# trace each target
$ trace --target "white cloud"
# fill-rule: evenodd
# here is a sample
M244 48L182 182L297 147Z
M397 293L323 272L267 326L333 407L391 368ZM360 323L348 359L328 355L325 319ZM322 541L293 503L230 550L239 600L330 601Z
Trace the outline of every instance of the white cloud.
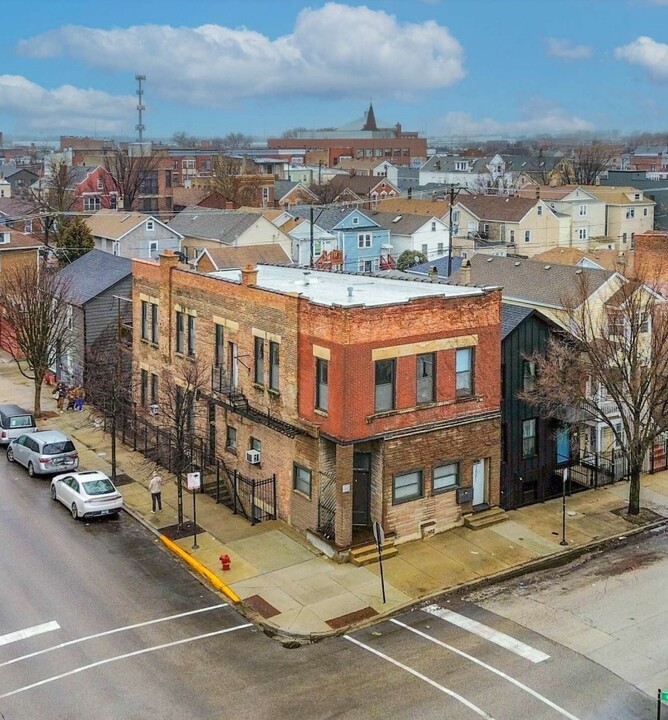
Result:
M668 45L663 43L656 42L652 38L645 36L641 36L634 41L624 46L615 49L615 57L621 60L625 60L630 63L638 65L646 69L651 77L658 81L668 80Z
M480 119L476 119L464 112L450 112L438 121L438 134L447 135L461 135L479 137L509 137L523 135L545 134L556 135L567 133L589 132L595 129L592 123L568 112L562 108L550 105L539 99L535 99L526 109L520 119L511 121L500 121L488 117Z
M465 76L463 48L447 29L433 21L418 23L401 23L385 12L331 2L318 9L304 9L298 14L292 34L273 39L243 27L235 29L209 24L194 28L159 25L134 26L107 30L77 26L65 26L19 42L18 50L26 56L45 59L66 55L111 71L146 73L151 90L173 101L223 107L240 99L270 95L366 97L370 94L405 99L455 83Z
M569 39L549 38L546 41L546 54L549 56L572 60L581 59L585 59L591 57L593 53L593 49L589 46L583 45L574 45Z
M0 75L0 111L14 114L19 118L21 127L34 130L83 129L89 130L94 126L99 132L110 133L117 132L128 126L128 119L134 112L137 99L132 96L114 96L98 90L76 88L70 85L63 85L54 89L46 89L21 76L15 75Z

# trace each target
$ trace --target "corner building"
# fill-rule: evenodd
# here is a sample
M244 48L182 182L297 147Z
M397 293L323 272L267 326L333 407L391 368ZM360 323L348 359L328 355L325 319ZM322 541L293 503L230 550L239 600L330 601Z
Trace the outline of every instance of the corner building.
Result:
M229 471L257 479L276 475L276 514L319 544L340 552L370 539L372 522L378 520L397 543L459 526L465 515L499 503L500 417L500 290L264 265L206 274L182 267L169 251L157 261L134 260L134 374L156 379L150 388L158 402L162 381L180 365L194 360L211 369L211 388L199 395L195 432L210 439ZM258 450L258 455L248 458L247 450Z

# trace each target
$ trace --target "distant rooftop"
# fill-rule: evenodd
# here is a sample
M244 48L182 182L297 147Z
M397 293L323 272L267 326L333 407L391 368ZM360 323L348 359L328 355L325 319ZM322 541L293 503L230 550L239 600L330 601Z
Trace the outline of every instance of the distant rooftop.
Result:
M356 306L370 307L403 303L422 297L448 297L480 296L486 292L482 288L468 287L428 282L420 280L403 280L383 278L372 275L339 273L263 265L257 265L258 275L256 286L262 289L284 293L297 293L316 303L331 306L351 307ZM210 275L228 281L241 282L241 270L221 270Z

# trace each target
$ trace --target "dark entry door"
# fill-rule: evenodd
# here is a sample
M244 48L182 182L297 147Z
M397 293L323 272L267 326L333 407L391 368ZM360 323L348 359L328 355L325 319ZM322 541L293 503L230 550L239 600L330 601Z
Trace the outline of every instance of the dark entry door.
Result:
M354 452L353 461L353 504L352 523L354 527L367 527L371 525L370 514L371 486L371 453Z

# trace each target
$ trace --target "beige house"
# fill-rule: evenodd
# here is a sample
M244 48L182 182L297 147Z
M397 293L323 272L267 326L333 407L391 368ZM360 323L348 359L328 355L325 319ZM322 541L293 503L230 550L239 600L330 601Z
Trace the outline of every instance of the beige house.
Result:
M607 238L615 242L615 246L610 248L625 251L633 248L635 235L653 230L654 224L654 208L656 204L653 200L645 197L643 191L632 187L595 186L586 189L597 198L605 203L606 212L605 221L606 225L605 234Z
M169 223L170 227L183 236L182 249L190 261L196 259L205 248L236 247L277 243L281 245L286 253L290 256L292 242L290 237L282 231L260 212L246 212L189 206L174 217Z
M453 240L454 254L469 257L477 252L504 255L508 252L531 256L551 247L568 243L569 219L553 210L544 200L533 198L480 195L463 197L453 207Z

